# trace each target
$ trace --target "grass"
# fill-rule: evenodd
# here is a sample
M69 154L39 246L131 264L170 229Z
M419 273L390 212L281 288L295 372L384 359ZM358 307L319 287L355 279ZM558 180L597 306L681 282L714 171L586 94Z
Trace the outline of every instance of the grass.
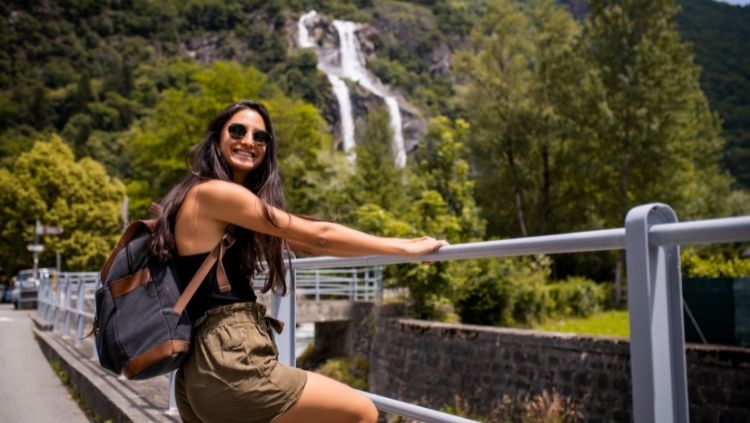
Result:
M74 387L71 382L69 374L65 371L60 361L56 359L49 359L48 361L52 369L66 388L74 401L75 401L84 413L89 419L96 423L112 423L112 419L104 419L95 413L79 392Z
M570 318L547 322L546 324L535 325L534 329L547 331L568 332L583 334L629 337L629 325L628 312L625 310L612 310L598 313L586 318Z

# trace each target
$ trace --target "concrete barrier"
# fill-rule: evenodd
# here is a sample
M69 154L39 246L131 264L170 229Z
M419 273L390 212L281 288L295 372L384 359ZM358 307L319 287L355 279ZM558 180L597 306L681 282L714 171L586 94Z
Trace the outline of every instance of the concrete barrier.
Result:
M64 339L49 331L50 325L34 315L34 324L33 331L42 351L48 360L58 362L62 370L68 374L70 384L84 403L88 405L93 413L103 421L112 421L113 423L132 422L138 423L143 422L166 422L175 423L180 422L179 416L167 414L168 392L168 376L163 376L141 381L131 381L120 378L100 367L98 363L90 359L92 347L88 341L75 348L72 339Z

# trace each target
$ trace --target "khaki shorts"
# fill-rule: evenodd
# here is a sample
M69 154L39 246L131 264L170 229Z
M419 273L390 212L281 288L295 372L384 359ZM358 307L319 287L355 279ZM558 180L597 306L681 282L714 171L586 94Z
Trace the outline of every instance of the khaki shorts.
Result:
M265 316L265 306L255 303L238 303L209 310L196 324L196 331L188 358L177 374L175 390L179 414L186 423L203 422L268 422L291 408L301 395L307 379L307 373L300 369L289 367L278 361L278 353L271 328L271 322Z

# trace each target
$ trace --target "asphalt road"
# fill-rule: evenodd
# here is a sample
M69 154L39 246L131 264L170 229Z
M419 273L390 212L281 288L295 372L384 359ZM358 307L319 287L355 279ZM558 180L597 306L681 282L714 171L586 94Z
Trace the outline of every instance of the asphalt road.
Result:
M0 422L74 422L90 422L73 399L51 368L33 337L31 327L30 310L13 310L12 305L0 303Z

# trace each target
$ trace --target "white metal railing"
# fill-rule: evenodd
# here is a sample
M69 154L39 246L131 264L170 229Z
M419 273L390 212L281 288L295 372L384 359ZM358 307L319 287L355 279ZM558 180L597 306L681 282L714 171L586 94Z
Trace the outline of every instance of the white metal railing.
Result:
M750 240L750 216L679 223L673 210L665 204L648 204L636 207L627 214L623 228L445 246L438 252L417 258L389 257L335 258L329 257L295 260L295 269L382 265L417 262L579 252L587 252L625 249L628 283L628 300L631 339L630 346L634 422L689 422L679 252L679 245L736 242ZM424 414L432 410L366 393L379 409L428 422L454 422L467 420L443 414ZM282 359L287 363L294 363L293 323L289 332L285 332L278 338ZM287 299L282 299L280 304L272 310L277 318L294 320L294 303Z
M94 294L99 284L98 272L67 272L55 274L50 278L41 278L37 302L38 313L40 317L53 324L53 330L65 337L73 337L76 346L80 345L85 335L87 324L94 321ZM75 334L71 336L71 327L75 325Z
M366 267L332 268L324 269L295 269L295 292L297 300L305 299L318 301L326 299L346 299L354 301L378 301L382 299L382 288L383 266L368 266ZM261 288L266 278L266 274L262 273L255 278L254 285L257 290Z
M630 349L634 422L689 422L679 251L679 245L736 242L750 240L750 220L749 216L678 223L675 214L670 207L662 204L647 204L632 209L627 215L624 228L463 244L448 246L435 253L415 258L383 256L351 258L326 257L293 260L294 271L287 274L289 293L294 295L272 297L272 314L287 323L277 339L281 360L290 365L295 365L295 300L297 295L293 277L305 270L366 266L381 266L390 264L546 254L616 250L625 249L628 281L628 303L630 319ZM407 403L364 392L380 410L427 422L470 422L470 420Z

